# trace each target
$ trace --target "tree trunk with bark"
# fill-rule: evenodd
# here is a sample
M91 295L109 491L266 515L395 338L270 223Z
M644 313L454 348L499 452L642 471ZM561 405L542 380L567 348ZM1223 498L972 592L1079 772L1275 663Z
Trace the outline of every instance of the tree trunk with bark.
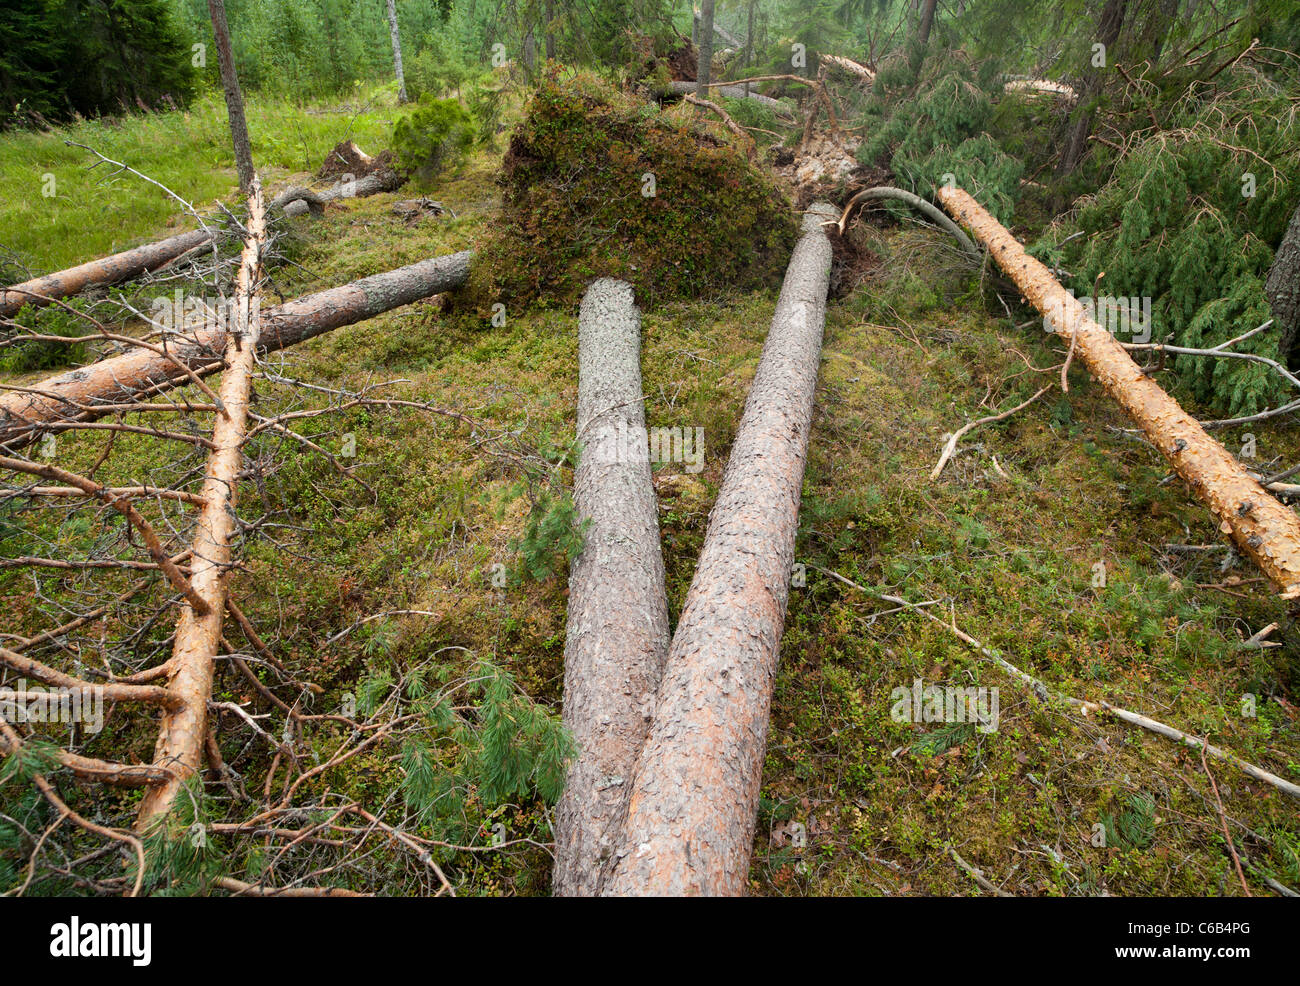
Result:
M1091 70L1086 76L1080 90L1079 106L1056 170L1058 176L1069 175L1082 159L1086 151L1093 120L1093 105L1104 87L1103 67L1094 67L1089 61ZM1099 17L1097 40L1105 46L1107 66L1115 58L1113 49L1120 36L1126 13L1128 0L1107 0ZM1090 47L1088 58L1092 59L1093 55Z
M224 4L224 0L207 0L214 31L214 38L218 53L219 66L228 113L229 123L241 191L246 195L250 193L253 179L255 175L241 89L233 57Z
M621 833L631 775L649 727L669 639L664 570L649 459L640 365L640 321L631 285L610 278L595 281L584 295L579 318L579 383L576 438L583 448L574 481L574 503L580 520L590 521L583 549L570 571L566 638L563 718L580 750L556 810L554 894L564 896L595 896L602 871Z
M787 601L820 354L832 254L825 227L839 219L833 207L816 203L804 218L803 235L795 248L710 521L700 559L668 654L653 723L635 769L622 841L602 890L605 895L739 895L748 877L779 644Z
M0 290L0 317L11 318L27 303L36 308L52 303L46 299L57 299L69 296L93 286L116 284L139 276L174 260L187 252L210 242L220 232L214 229L187 232L11 286Z
M12 318L25 305L43 307L58 299L70 296L92 287L119 284L160 268L224 235L223 229L213 227L184 233L0 289L0 318ZM341 198L360 197L395 190L404 182L403 177L387 168L318 193L296 186L282 192L267 205L268 216L282 209L285 215L296 216L311 211L318 215L327 203Z
M921 10L918 38L919 42L923 45L927 44L933 25L936 10L937 0L924 0Z
M0 446L16 451L38 439L42 426L60 422L93 420L121 407L187 384L193 375L201 377L219 370L226 341L225 326L209 324L195 333L167 339L165 353L142 348L40 382L26 389L0 394ZM262 312L258 350L267 352L285 348L343 326L350 325L465 283L473 251L433 258L301 298Z
M248 234L243 247L230 328L226 340L223 376L219 393L224 412L216 415L196 535L192 544L190 584L206 606L204 613L184 602L173 645L172 670L165 688L179 703L163 711L154 764L168 771L166 780L146 789L139 809L137 826L142 832L166 815L182 786L200 770L207 731L207 705L211 698L214 663L219 646L226 605L227 578L231 557L231 541L236 529L236 496L260 326L258 306L266 230L261 184L254 176L249 201Z
M959 188L941 187L937 195L947 210L974 233L1033 306L1046 316L1049 327L1070 341L1085 365L1212 512L1222 532L1274 582L1285 599L1300 596L1300 517L1267 493L1239 462L1151 378L1144 374L1113 335L1086 314L1082 305L1057 282L1045 266L1027 254L1015 238L968 194Z
M1265 294L1276 324L1280 331L1279 351L1284 360L1292 362L1300 336L1300 206L1297 206L1277 251L1265 284Z
M398 84L398 103L406 103L408 99L404 76L400 35L396 9L395 0L387 0L386 4L395 69L395 73Z
M702 0L700 18L697 70L697 85L695 95L702 99L708 98L708 87L711 80L711 64L714 47L714 0Z

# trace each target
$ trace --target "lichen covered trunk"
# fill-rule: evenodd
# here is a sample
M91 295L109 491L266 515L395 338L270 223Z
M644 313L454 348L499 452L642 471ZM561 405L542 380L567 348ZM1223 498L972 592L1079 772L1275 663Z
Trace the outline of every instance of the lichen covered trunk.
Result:
M1087 315L1082 305L1060 285L1043 264L1027 254L1013 236L962 189L946 187L939 190L938 197L951 214L970 229L1032 305L1045 315L1052 330L1068 339L1074 337L1078 357L1213 513L1222 532L1276 584L1285 599L1300 596L1300 520L1293 510L1277 501L1253 479L1236 459L1150 377L1145 375L1113 335Z
M0 396L0 445L14 451L36 441L42 425L56 422L93 420L122 405L181 386L190 381L186 369L201 377L221 369L220 354L227 344L225 326L218 321L193 333L168 339L166 355L143 348L41 381L22 391L11 391ZM434 258L300 298L261 313L260 352L281 349L463 284L468 274L472 252L465 252Z
M600 278L586 292L580 310L577 434L582 450L574 481L574 504L580 519L589 522L583 549L571 567L568 598L563 719L579 750L556 811L554 893L565 896L591 896L597 894L602 869L621 831L631 773L647 733L670 636L655 495L651 481L640 367L640 321L629 283Z
M634 773L623 837L602 892L608 895L739 895L746 885L758 806L771 700L786 606L819 364L832 251L822 225L839 219L835 209L819 203L810 210L790 263L709 525L700 558L666 662L652 726Z

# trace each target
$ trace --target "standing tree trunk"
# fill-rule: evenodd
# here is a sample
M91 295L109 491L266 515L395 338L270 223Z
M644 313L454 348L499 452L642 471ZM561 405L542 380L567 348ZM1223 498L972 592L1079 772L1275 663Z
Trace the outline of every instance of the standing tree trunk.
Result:
M937 0L924 0L921 11L918 38L921 45L927 44L932 28L936 10Z
M146 790L140 805L137 826L143 832L167 814L181 787L200 770L207 731L207 705L211 698L214 663L220 641L225 608L232 539L236 529L235 503L260 326L258 303L266 228L261 186L254 176L249 201L248 236L245 240L225 351L225 366L219 394L225 412L216 415L197 529L192 546L190 584L206 606L204 613L184 602L173 645L173 669L166 690L180 701L163 712L154 763L170 772L166 780Z
M606 895L740 895L748 878L778 650L787 602L821 346L832 251L823 225L839 219L833 207L816 203L804 218L803 233L791 259L710 522L698 564L668 655L651 730L638 760L622 842L602 891Z
M255 171L253 164L242 95L232 52L224 4L224 0L207 0L213 26L215 43L218 51L219 65L227 109L240 186L244 195L250 194Z
M750 74L754 58L754 17L757 0L749 0L747 12L747 23L745 53L745 61L746 75ZM745 93L747 97L750 92L750 84L747 80L745 84Z
M1102 67L1092 66L1093 53L1090 47L1088 54L1090 70L1086 75L1080 90L1076 115L1056 170L1058 176L1068 175L1075 169L1084 156L1092 127L1094 105L1104 86L1104 77ZM1127 0L1107 0L1099 17L1097 41L1105 46L1106 65L1110 65L1114 57L1113 49L1120 36L1126 14Z
M698 47L697 78L696 97L702 99L708 99L708 88L711 81L711 66L714 44L714 0L702 0Z
M389 25L396 77L398 84L398 103L407 103L408 97L404 77L400 36L396 9L395 0L387 0L387 14Z
M1265 294L1275 321L1280 330L1279 352L1288 361L1297 348L1297 342L1300 337L1300 206L1297 206L1277 251L1265 284Z
M545 7L546 26L544 38L546 59L553 62L556 57L554 26L555 13L553 0L547 0Z
M590 522L584 546L570 571L565 658L563 717L580 750L556 810L554 894L566 896L593 896L598 892L601 873L622 831L631 774L648 730L669 638L664 569L657 522L657 505L651 479L640 368L640 323L630 284L603 278L593 283L582 300L579 321L579 383L576 438L583 448L574 481L574 503L580 519Z
M1063 288L1043 264L1028 255L1014 237L964 190L943 186L937 192L943 206L974 233L1024 295L1046 318L1050 328L1067 339L1094 376L1212 512L1222 533L1229 534L1240 550L1272 580L1286 599L1300 597L1300 520L1294 511L1275 500L1247 473L1238 460L1214 439L1138 366L1111 333L1087 315L1081 304Z

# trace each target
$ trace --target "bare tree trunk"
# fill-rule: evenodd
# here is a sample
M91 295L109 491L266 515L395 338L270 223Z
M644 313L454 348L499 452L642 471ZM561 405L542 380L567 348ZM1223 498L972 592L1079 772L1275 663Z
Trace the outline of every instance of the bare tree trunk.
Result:
M227 343L224 326L212 324L193 334L167 341L166 355L143 348L42 381L21 391L0 394L0 445L14 451L32 443L41 435L41 426L59 422L92 420L130 403L187 384L191 373L201 377L221 369L220 356ZM263 312L258 347L261 353L281 349L463 284L468 274L472 251L434 258L310 295Z
M795 248L708 528L700 559L668 654L653 723L633 776L623 839L602 892L607 895L740 895L748 877L778 651L786 608L820 355L832 250L823 226L839 219L833 207L816 203L804 218L803 235Z
M254 175L249 202L249 216L234 300L231 328L226 337L224 368L219 395L225 412L216 415L213 433L214 447L209 456L196 534L192 546L190 583L207 608L202 614L184 603L173 646L173 669L165 688L181 701L178 707L163 710L154 763L169 771L166 779L144 791L136 825L141 832L166 815L183 784L200 770L207 731L207 706L212 694L213 669L224 618L232 536L236 527L235 503L260 326L258 306L266 232L262 188Z
M0 290L0 317L11 318L26 304L36 307L48 305L48 299L56 299L75 294L91 286L115 284L141 275L173 260L185 253L209 242L217 234L215 230L198 230L180 234L74 267L37 278Z
M554 894L565 896L593 896L598 892L601 873L621 834L631 775L649 727L670 636L655 494L651 480L640 366L640 321L629 283L602 278L588 287L579 315L579 380L577 438L583 448L574 481L574 502L580 519L591 521L582 552L572 565L569 580L563 718L580 751L569 773L564 793L556 809Z
M404 77L401 44L395 0L387 0L387 10L394 61L396 78L399 86L398 103L407 103L408 97Z
M255 171L253 164L242 95L232 52L224 4L224 0L207 0L214 31L214 37L218 53L220 73L223 86L241 191L246 195L250 193Z
M927 44L932 29L936 8L936 0L924 0L921 11L918 38L919 42L923 45Z
M553 0L547 0L545 7L546 26L544 38L545 48L545 56L548 61L555 61L556 55L554 25L555 13Z
M1297 341L1300 336L1300 205L1291 217L1284 236L1279 246L1265 284L1265 294L1275 321L1280 330L1279 352L1288 361L1297 347Z
M708 99L708 87L711 80L711 64L714 47L714 0L702 0L698 49L696 97L703 99Z
M941 187L937 196L948 211L970 229L1026 297L1046 317L1052 330L1070 340L1089 370L1210 509L1223 532L1276 584L1285 599L1300 596L1300 520L1292 510L1277 501L1249 476L1236 458L1219 444L1151 378L1145 375L1111 333L1087 316L1081 304L1063 289L1043 264L1028 255L1011 234L962 189Z

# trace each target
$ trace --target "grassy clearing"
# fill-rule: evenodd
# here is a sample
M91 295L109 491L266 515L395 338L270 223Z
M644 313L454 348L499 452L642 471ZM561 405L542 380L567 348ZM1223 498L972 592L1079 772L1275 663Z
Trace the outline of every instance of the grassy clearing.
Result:
M219 200L232 204L239 196L222 95L213 91L196 100L187 111L88 120L49 133L12 132L0 142L0 258L42 273L58 270L194 226L173 197L127 173L106 182L113 169L105 164L91 170L97 159L86 150L65 145L65 139L84 144L161 182L203 214ZM358 92L352 102L301 106L260 96L248 101L247 114L253 154L268 185L291 173L312 173L337 141L350 138L373 151L386 147L396 113L394 97L382 90Z
M1223 553L1169 557L1165 543L1218 544L1207 513L1171 482L1154 452L1115 431L1127 422L1078 369L1068 397L1051 396L1005 422L971 433L939 482L927 480L945 434L969 419L1018 403L1042 383L1025 365L1048 366L1060 359L1042 332L1014 331L979 298L979 279L937 234L905 227L866 231L882 261L869 281L831 305L797 551L808 582L792 591L773 712L751 889L760 894L980 894L943 850L949 843L994 882L1016 894L1240 894L1200 757L1161 739L1034 701L1025 689L945 632L911 613L871 614L889 608L820 574L814 566L915 601L951 599L945 614L1017 665L1075 696L1105 699L1195 733L1293 780L1300 779L1300 735L1294 717L1300 643L1283 607L1247 567L1219 568ZM526 482L518 461L484 437L517 431L532 447L563 448L573 440L577 317L571 308L525 307L496 328L474 313L417 305L325 336L269 360L274 373L347 390L392 380L391 395L461 411L482 424L474 429L420 411L357 410L307 423L301 431L336 453L350 432L372 497L304 448L263 436L249 452L281 461L269 489L242 489L243 503L275 510L272 539L253 545L232 590L290 667L325 687L324 709L377 674L491 656L535 699L558 709L564 639L564 576L493 586L492 565L513 566L537 482L568 483L563 467ZM708 451L700 474L671 465L656 470L672 618L680 611L776 297L770 292L670 304L645 312L643 362L649 425L703 427ZM339 204L317 223L299 220L274 289L287 296L474 244L496 216L498 151L485 150L432 193L458 214L407 225L391 214L392 194ZM1238 850L1252 862L1251 890L1267 892L1257 875L1300 884L1300 835L1294 803L1211 760ZM999 688L1000 728L992 732L891 720L891 691L915 680ZM449 856L462 890L490 894L546 893L550 862L541 850ZM398 764L376 753L324 774L318 783L370 804L385 800L401 778ZM476 842L498 821L515 837L547 838L547 810L538 803L496 805L468 800L465 819ZM47 541L40 553L76 556L99 537L99 520L47 511L31 534ZM42 598L28 578L0 571L8 633L43 629ZM159 461L161 442L123 434L99 478L126 482ZM147 760L153 743L148 724L117 716L89 752ZM229 161L198 167L207 136L176 165L210 195L229 194ZM1284 427L1255 427L1261 456L1296 460L1300 445ZM103 447L96 435L61 438L59 455L73 470L91 465ZM260 382L262 407L319 406L325 398ZM1239 642L1273 619L1283 624L1283 649L1242 651ZM312 165L343 134L346 116L333 113L314 131ZM218 699L252 701L250 688L223 666ZM144 234L167 216L143 201L127 224ZM44 594L76 591L79 579L40 574ZM384 618L338 636L362 618L400 608L438 614ZM239 767L259 785L266 760L256 753ZM158 625L139 646L162 648L167 630ZM1258 695L1257 716L1241 715L1244 694ZM146 595L126 617L137 618L159 600ZM339 739L326 731L314 741L323 754ZM1097 562L1105 562L1106 586L1092 585ZM250 862L233 849L231 872ZM6 210L0 230L22 225Z

